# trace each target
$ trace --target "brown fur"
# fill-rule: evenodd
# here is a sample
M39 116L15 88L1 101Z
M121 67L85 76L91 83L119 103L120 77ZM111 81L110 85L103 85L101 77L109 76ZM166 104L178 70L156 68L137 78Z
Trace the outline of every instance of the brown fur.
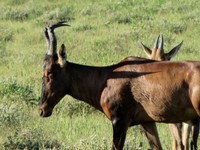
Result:
M133 57L130 59L126 59L114 65L102 67L86 66L65 61L65 54L58 58L55 54L56 53L49 50L49 53L54 55L46 55L44 70L46 76L43 76L43 82L41 99L39 103L39 112L41 117L47 117L51 115L54 107L66 94L70 95L75 98L83 101L91 105L102 112L111 120L113 127L113 149L121 150L124 144L127 130L130 126L141 124L146 132L153 137L154 149L161 149L158 136L155 127L155 122L174 123L191 120L197 118L200 113L200 62L160 62L143 59L142 58L138 60ZM58 59L62 59L65 63L59 64L59 63ZM62 52L65 50L64 45L61 46ZM54 36L48 36L52 38Z
M155 122L176 123L191 120L197 118L197 113L200 114L199 110L200 98L200 77L199 62L176 62L172 63L168 62L155 62L125 61L113 66L105 67L92 67L79 65L67 62L63 68L59 68L59 64L51 64L52 72L47 75L52 77L49 82L53 84L45 82L46 88L52 91L47 90L45 91L49 97L43 99L39 109L43 111L42 116L46 116L48 111L52 111L53 108L66 93L77 99L83 100L106 114L107 117L114 123L121 119L126 121L126 130L128 126L146 123ZM54 74L58 75L54 79Z
M188 150L189 148L189 136L191 128L191 122L186 123L180 124L181 123L175 124L169 124L170 130L172 134L173 140L172 150ZM175 56L179 50L182 44L182 42L178 45L176 46L167 53L164 53L164 40L162 34L161 36L159 35L155 42L154 47L152 50L150 49L142 43L142 45L146 53L151 59L156 60L166 61L171 60L171 58ZM197 150L197 140L199 132L199 121L197 121L198 119L196 120L194 120L192 126L192 134L191 149L193 149ZM160 38L161 38L160 45L162 45L163 46L158 46ZM149 140L151 140L150 138Z

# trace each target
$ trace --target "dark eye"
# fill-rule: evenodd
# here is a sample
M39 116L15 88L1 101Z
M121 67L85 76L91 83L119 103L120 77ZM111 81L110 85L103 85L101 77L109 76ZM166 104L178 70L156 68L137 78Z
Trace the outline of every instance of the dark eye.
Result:
M44 85L46 82L49 82L49 77L47 76L43 76L42 79Z
M53 74L51 73L48 74L48 79L51 80L49 79L53 79Z
M52 78L52 74L48 74L47 76L43 76L42 79L44 83L49 82Z

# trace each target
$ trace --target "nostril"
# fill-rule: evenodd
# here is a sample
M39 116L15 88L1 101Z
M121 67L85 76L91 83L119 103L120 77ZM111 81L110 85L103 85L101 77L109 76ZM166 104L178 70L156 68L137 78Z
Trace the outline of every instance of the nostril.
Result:
M39 115L42 116L43 116L43 110L41 109L39 109Z

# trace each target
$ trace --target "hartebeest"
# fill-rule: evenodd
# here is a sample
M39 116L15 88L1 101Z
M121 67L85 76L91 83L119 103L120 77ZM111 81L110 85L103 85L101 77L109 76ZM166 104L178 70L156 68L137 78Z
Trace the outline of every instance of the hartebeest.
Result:
M171 62L162 62L140 58L129 57L114 65L99 67L82 65L66 61L66 53L64 43L57 54L57 45L56 38L54 34L54 29L58 27L68 25L62 22L45 27L45 35L48 45L48 50L44 60L41 98L39 104L39 114L43 117L47 117L51 115L54 107L66 94L70 95L75 98L83 101L91 105L105 114L109 120L111 120L113 128L113 142L112 149L121 150L123 147L128 127L141 124L154 141L154 149L161 149L158 136L155 130L155 122L174 123L182 122L195 119L200 115L200 62L189 61Z
M191 127L191 123L190 122L188 123L183 123L183 126L181 123L173 124L169 124L170 130L173 137L173 144L172 149L175 150L182 150L180 149L188 150L189 148L189 136ZM146 46L142 43L141 43L143 47L144 50L150 59L163 61L167 61L171 60L171 58L175 56L179 50L182 45L183 42L182 42L176 46L171 50L167 53L164 52L164 40L162 34L161 36L159 35L156 40L154 44L154 48L152 50ZM197 150L197 140L199 132L199 123L198 119L195 121L193 121L192 128L192 134L191 149ZM159 45L159 40L161 37L160 43Z
M159 35L156 40L154 44L154 45L153 49L151 49L146 46L141 42L142 45L144 50L149 58L155 60L163 61L167 61L171 60L172 57L176 55L182 45L182 42L171 50L170 51L169 53L165 53L164 50L164 40L162 34L161 36L161 40L159 45L160 36L161 35ZM172 134L173 138L173 147L172 145L173 150L177 150L178 149L180 150L184 148L182 141L181 134L181 126L178 122L178 124L169 124L170 130Z

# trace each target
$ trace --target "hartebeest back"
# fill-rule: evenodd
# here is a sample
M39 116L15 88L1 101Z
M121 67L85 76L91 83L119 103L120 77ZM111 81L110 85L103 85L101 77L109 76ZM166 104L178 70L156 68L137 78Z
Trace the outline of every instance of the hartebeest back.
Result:
M54 28L65 24L63 22L47 27L48 35L47 37L52 45L45 57L45 61L43 71L42 95L39 104L39 114L43 117L47 117L51 115L54 107L66 94L70 95L75 98L83 101L91 105L105 114L109 120L111 120L113 127L113 149L122 150L124 145L127 129L131 126L141 124L147 132L157 139L157 135L154 131L154 122L176 123L196 119L200 114L200 62L189 61L179 62L159 62L151 60L142 59L126 59L116 64L108 66L101 67L87 66L66 61L65 45L62 45L57 55L55 44L54 46L51 42L56 40L55 36L52 36ZM155 145L155 149L160 149L160 148Z

